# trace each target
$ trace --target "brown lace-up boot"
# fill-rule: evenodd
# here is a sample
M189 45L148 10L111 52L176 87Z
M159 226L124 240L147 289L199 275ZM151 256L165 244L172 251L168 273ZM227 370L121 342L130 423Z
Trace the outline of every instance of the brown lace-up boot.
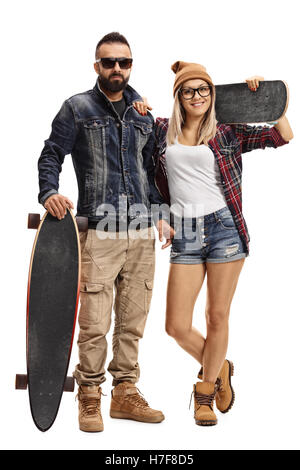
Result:
M112 395L110 411L110 416L113 418L129 419L149 423L158 423L164 420L164 416L162 412L150 408L147 402L140 394L140 393L133 383L126 382L122 382L115 387L112 391Z
M231 382L231 378L234 373L234 367L232 362L226 359L223 365L218 377L220 385L216 395L216 405L219 411L223 413L227 413L232 407L234 403L235 398L235 394ZM198 377L201 381L203 378L203 368L199 371Z
M98 385L92 386L81 385L78 390L78 394L76 398L78 397L79 419L79 426L80 430L87 432L100 432L104 430L103 422L100 409L102 389Z
M194 416L196 424L202 426L211 426L217 424L217 418L215 414L213 409L215 397L218 388L218 384L213 383L209 382L197 382L194 386L193 395L194 393Z

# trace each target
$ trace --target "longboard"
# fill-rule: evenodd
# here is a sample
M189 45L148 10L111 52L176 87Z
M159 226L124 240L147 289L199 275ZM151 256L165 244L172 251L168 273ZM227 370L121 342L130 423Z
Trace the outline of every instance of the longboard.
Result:
M217 122L222 123L230 124L245 123L261 123L265 122L276 121L285 114L288 103L288 87L284 81L277 80L275 81L261 81L256 91L251 91L248 87L247 83L241 83L220 85L216 85L216 101L215 105Z
M38 228L33 246L28 277L26 334L27 368L27 375L16 375L16 389L24 389L28 387L30 407L33 420L38 429L42 431L47 431L55 421L59 408L63 391L74 391L74 377L67 377L67 373L72 347L77 314L80 285L80 244L76 219L68 209L64 219L58 220L47 211L39 224L39 215L29 214L29 228ZM87 230L87 221L79 217L79 224L82 230Z

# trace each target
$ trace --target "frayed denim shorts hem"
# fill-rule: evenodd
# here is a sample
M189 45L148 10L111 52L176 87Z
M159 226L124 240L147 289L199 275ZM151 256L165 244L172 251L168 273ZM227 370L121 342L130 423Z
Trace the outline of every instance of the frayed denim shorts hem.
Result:
M210 259L195 259L180 257L179 259L175 260L170 259L170 263L173 264L189 264L193 265L197 264L212 263L212 264L217 263L222 263L231 262L245 258L250 255L245 253L241 253L240 255L233 256L233 257Z

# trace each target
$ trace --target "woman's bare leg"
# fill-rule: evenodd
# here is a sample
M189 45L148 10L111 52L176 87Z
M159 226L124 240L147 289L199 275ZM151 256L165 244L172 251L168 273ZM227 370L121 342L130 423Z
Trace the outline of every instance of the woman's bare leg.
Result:
M169 335L173 337L182 348L190 354L202 365L202 360L205 343L205 339L197 329L192 326L193 314L194 306L199 293L204 281L206 270L205 264L188 265L180 264L170 264L167 292L166 325L166 330Z
M203 381L208 382L215 382L225 359L228 345L228 323L231 304L241 270L243 266L245 259L235 261L226 263L206 263L207 275L207 296L206 311L207 333L203 355Z

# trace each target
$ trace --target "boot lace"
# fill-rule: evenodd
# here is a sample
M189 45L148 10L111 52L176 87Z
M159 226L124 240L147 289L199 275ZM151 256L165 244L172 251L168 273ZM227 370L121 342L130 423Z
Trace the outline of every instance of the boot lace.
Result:
M100 408L101 396L107 396L101 392L99 398L93 397L88 397L87 395L83 396L80 392L75 396L75 401L79 398L80 401L82 406L82 413L87 416L96 415L98 412L100 415Z
M132 394L127 396L126 399L135 406L136 406L140 408L145 408L149 407L149 405L148 403L143 396L143 395L138 388L136 388L137 392L138 393Z
M86 415L91 416L89 415L94 415L100 412L100 399L88 398L90 399L82 399L81 401L83 410L83 414Z
M221 378L216 379L220 382L218 382L219 385L218 392L222 392L225 391L223 382Z
M211 394L206 394L198 393L194 391L192 392L190 400L189 409L190 409L191 404L193 395L194 395L195 401L195 412L199 409L201 405L209 406L210 409L213 410L213 402L215 398L217 391L219 390L220 384L219 380L217 379L214 392Z

